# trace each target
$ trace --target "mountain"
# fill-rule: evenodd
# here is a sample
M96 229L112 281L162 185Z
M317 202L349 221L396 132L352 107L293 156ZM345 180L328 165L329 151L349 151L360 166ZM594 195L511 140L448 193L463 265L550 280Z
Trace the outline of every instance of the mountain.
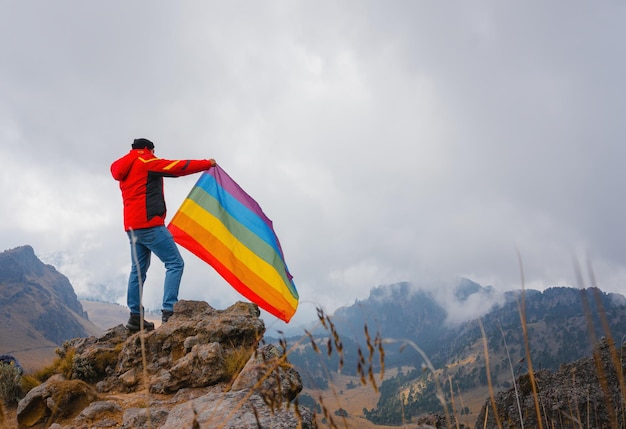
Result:
M488 393L489 377L496 392L512 387L513 378L528 372L524 332L519 312L523 303L531 360L534 370L557 370L562 364L589 356L598 340L609 333L616 341L626 336L626 300L622 295L605 293L596 288L586 289L555 287L540 291L532 290L507 292L501 299L496 299L494 290L463 278L449 297L449 302L442 301L434 292L414 288L406 282L372 289L368 299L338 310L324 322L328 328L314 331L311 336L318 349L311 343L298 348L289 357L301 373L307 389L321 389L335 378L339 368L343 375L357 376L356 381L370 383L370 372L379 372L383 367L380 362L383 357L386 372L395 367L399 371L379 384L380 394L376 406L362 411L364 416L373 423L397 425L412 421L428 413L443 413L444 409L437 397L443 395L449 412L455 406L456 414L464 418L463 423L472 426ZM474 305L483 306L481 316L461 322L453 311L461 312ZM489 354L484 352L483 329ZM489 358L489 375L485 364ZM608 333L603 326L603 321L608 325Z
M372 339L377 335L386 339L385 364L390 367L419 366L423 361L418 351L407 346L405 340L409 340L417 344L426 355L431 357L439 353L443 347L442 338L449 336L457 325L448 322L449 314L432 292L422 289L416 289L406 282L381 286L371 289L369 297L350 306L340 308L330 317L336 331L341 334L343 351L346 356L342 369L342 374L357 375L357 364L349 357L358 355L358 350L368 348L365 330ZM308 346L295 351L292 362L303 365L307 370L305 374L317 379L330 368L338 368L339 356L331 353L328 359L317 359L317 354ZM483 287L467 279L461 279L451 296L455 300L457 305L465 305L470 297L480 297L487 303L495 301L493 289L489 287ZM319 338L325 338L329 334L323 326L311 330L312 335ZM377 369L381 365L372 361L373 367ZM485 307L483 313L490 308Z
M41 262L35 254L32 246L23 246L0 252L0 322L3 326L0 330L0 354L10 354L17 358L25 369L39 368L53 359L55 349L68 339L98 334L100 330L90 322L68 279L54 268Z

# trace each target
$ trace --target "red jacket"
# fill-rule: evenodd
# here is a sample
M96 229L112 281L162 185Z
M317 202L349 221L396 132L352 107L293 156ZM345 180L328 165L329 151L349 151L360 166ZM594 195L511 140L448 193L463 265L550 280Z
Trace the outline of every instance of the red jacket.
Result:
M211 160L172 160L158 159L149 149L132 149L128 154L113 162L110 169L114 179L118 181L122 194L124 210L124 230L138 229L164 225L166 213L166 207L163 190L163 177L175 177L188 175L209 169L213 165Z

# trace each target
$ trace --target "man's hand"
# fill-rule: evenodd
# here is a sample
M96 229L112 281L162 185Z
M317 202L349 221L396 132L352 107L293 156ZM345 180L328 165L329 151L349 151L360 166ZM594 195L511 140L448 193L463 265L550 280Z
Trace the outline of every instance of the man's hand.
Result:
M212 158L210 159L209 160L211 164L211 168L212 167L216 165L216 161Z

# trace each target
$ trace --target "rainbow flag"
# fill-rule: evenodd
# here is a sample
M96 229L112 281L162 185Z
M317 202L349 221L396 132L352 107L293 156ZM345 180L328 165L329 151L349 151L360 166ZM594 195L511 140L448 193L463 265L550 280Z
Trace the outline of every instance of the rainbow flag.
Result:
M203 173L173 218L168 226L176 242L209 264L232 286L242 295L263 309L286 322L290 320L297 308L299 296L286 264L279 241L273 229L272 222L263 212L259 205L219 166L215 166Z

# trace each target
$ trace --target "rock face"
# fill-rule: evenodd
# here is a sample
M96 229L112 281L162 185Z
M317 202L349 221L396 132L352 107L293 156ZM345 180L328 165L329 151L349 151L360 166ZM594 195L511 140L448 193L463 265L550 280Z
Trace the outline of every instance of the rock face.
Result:
M624 399L626 395L620 388L620 379L623 384L626 371L626 360L621 360L626 351L626 344L616 349L610 346L606 340L602 339L595 349L592 357L584 358L569 364L564 364L554 373L546 370L535 372L537 392L543 427L557 429L584 427L600 428L623 427L625 421L624 408ZM539 427L530 377L526 374L517 378L517 396L513 387L496 395L496 406L501 425L504 429L521 427L519 407L523 418L523 428L530 429ZM484 428L497 428L490 399L487 400L476 421L475 429ZM485 421L485 416L487 407L489 410Z
M274 347L259 345L265 329L256 305L239 302L225 310L215 310L205 302L181 301L176 304L174 316L154 331L131 334L120 324L98 337L94 336L66 341L58 352L59 358L71 367L64 376L57 374L29 392L17 405L17 422L20 428L50 427L57 429L116 428L280 428L314 428L314 420L308 410L296 409L290 403L302 389L301 377L290 365L283 352Z
M73 338L94 335L100 331L89 321L67 277L57 271L53 266L45 264L38 259L31 246L22 246L0 253L0 323L2 327L0 331L0 354L14 354L24 363L28 364L22 351L50 347L50 356L54 356L53 349L67 340Z
M27 285L48 297L48 301L61 304L73 311L78 315L86 319L88 315L84 311L68 279L53 267L45 264L38 259L31 246L26 245L9 250L0 253L0 282L7 285ZM13 296L7 295L2 299L18 298L23 295L28 295L29 289L25 288Z

